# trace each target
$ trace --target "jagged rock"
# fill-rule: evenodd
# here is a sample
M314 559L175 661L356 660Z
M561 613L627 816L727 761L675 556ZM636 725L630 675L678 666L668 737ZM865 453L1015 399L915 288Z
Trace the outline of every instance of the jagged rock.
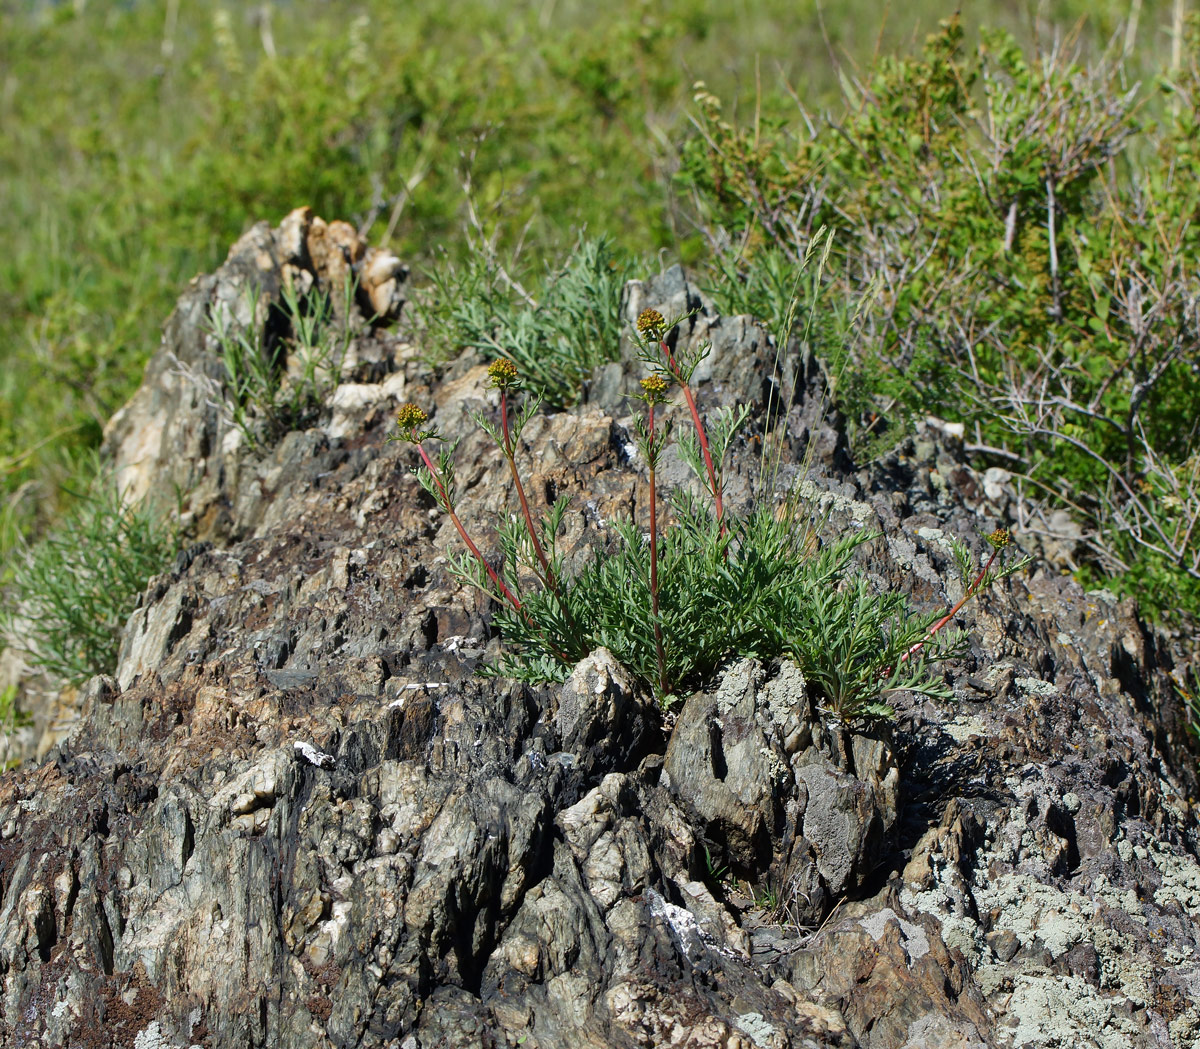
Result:
M819 921L836 901L859 890L885 854L885 843L897 819L898 770L885 740L827 725L816 713L799 669L787 662L771 680L754 660L731 666L713 693L695 693L684 705L671 738L663 774L721 860L741 877L783 886L795 901L792 917L806 923Z
M403 342L379 339L366 330L367 321L395 319L403 304L402 286L408 272L392 255L368 248L351 225L341 221L327 224L306 207L291 212L276 231L260 222L235 243L222 267L214 274L195 278L167 321L161 350L150 359L141 388L105 427L105 449L116 463L115 480L130 499L141 499L150 492L177 491L185 497L184 519L202 538L235 533L253 523L232 518L229 507L244 484L241 471L247 467L248 449L224 404L228 379L212 328L212 316L223 313L235 327L260 329L265 345L280 336L282 289L290 282L301 295L316 291L326 296L341 322L364 330L341 365L343 379L370 378L376 386L406 353ZM361 301L351 317L343 316L348 282L354 280ZM394 376L388 396L402 392L402 375ZM349 395L340 393L343 409Z
M376 318L387 320L398 317L404 304L403 286L408 276L408 270L395 254L372 247L368 247L361 269L362 286Z
M127 628L117 673L80 689L81 715L45 761L0 779L0 1044L191 1047L746 1047L1188 1047L1200 1036L1200 865L1196 862L1195 764L1174 683L1170 640L1144 627L1131 604L1080 588L1050 565L989 591L962 611L972 650L948 671L955 704L899 699L890 737L855 734L818 716L793 666L736 663L665 717L605 651L593 652L565 686L539 688L473 675L482 657L498 653L489 608L446 572L445 554L459 542L410 475L411 451L385 439L396 403L419 400L458 446L463 521L489 549L492 522L511 508L498 451L475 431L464 410L492 410L479 360L468 354L435 377L422 370L403 334L360 330L349 370L317 424L254 450L232 440L220 406L196 377L221 378L206 325L214 304L239 310L250 282L272 298L285 279L327 281L374 257L346 228L300 213L248 232L216 275L198 279L182 297L140 392L109 428L108 452L135 491L183 489L198 542L149 585ZM811 474L782 465L832 531L867 528L882 537L862 547L858 570L929 609L959 597L948 540L996 527L984 479L961 460L961 440L933 425L865 471L850 471L835 420L818 405L819 369L796 368L800 396L786 422L793 448L816 441ZM617 400L594 399L576 411L535 417L525 432L537 496L573 495L564 543L575 565L605 545L607 521L642 505L645 481ZM763 410L768 339L737 321L698 389L702 406L746 395ZM626 303L699 305L695 332L727 327L671 273ZM738 447L728 475L745 497L758 452Z
M645 308L657 308L667 319L684 318L669 334L669 346L685 358L698 352L703 344L710 344L707 354L696 367L695 380L707 383L708 405L746 403L760 408L770 380L774 350L764 329L749 317L721 317L708 297L686 278L681 267L675 266L647 281L630 281L625 287L619 311L625 323L618 361L602 367L586 389L587 402L611 410L621 409L647 367L639 361L633 333L638 314Z

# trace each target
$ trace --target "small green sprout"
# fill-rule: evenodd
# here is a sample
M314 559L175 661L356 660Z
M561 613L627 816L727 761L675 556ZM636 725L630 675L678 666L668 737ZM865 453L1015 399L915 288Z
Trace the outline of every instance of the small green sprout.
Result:
M731 873L728 865L719 863L706 845L705 854L706 875L719 886L723 886L731 879Z

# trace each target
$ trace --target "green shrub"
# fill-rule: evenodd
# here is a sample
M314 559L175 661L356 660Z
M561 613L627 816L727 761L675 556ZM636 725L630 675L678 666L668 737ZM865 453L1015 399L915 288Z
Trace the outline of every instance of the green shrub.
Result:
M779 71L780 88L755 101L768 136L792 87L806 98L826 98L839 75L826 59L828 42L864 63L876 49L906 48L914 23L930 24L944 6L919 4L877 28L871 2L855 0L816 16L784 0L764 0L747 11L693 0L654 5L625 0L600 19L580 0L524 6L472 0L453 5L350 0L248 6L198 0L173 6L175 20L165 18L161 4L0 4L0 127L0 232L6 245L0 273L0 557L19 533L37 533L55 517L86 450L99 444L103 423L133 391L179 289L197 272L211 271L248 224L309 204L327 218L348 218L372 239L417 265L444 250L459 263L476 254L475 238L462 236L469 203L503 255L523 244L530 255L556 257L583 227L637 254L667 248L692 263L705 251L684 205L667 185L693 74L727 97ZM1095 22L1084 36L1106 38L1126 8L1108 0L1084 6ZM1146 0L1136 55L1154 51L1157 3ZM1053 0L1040 12L1049 20L1073 21L1085 12L1077 0ZM980 0L970 0L963 16L1021 20Z
M69 682L77 684L98 673L110 673L116 668L121 632L150 577L166 569L180 546L176 529L151 508L130 506L121 498L110 481L101 477L64 523L31 548L21 549L14 563L6 608L0 608L0 624L10 643L26 652L30 662Z
M1161 123L1152 124L1118 61L1078 63L1062 48L1028 58L1009 36L986 33L978 48L966 48L959 22L951 19L914 59L882 59L864 80L848 86L844 116L738 127L710 92L697 93L699 133L685 145L682 177L702 201L717 245L738 244L722 265L745 279L745 297L776 309L788 267L799 262L815 228L827 223L839 229L833 298L864 304L854 342L819 346L841 377L836 394L861 454L882 430L893 440L913 419L933 414L965 424L969 450L1014 472L1033 506L1065 505L1083 519L1086 537L1080 565L1139 595L1151 613L1172 614L1181 595L1191 612L1200 611L1200 488L1198 484L1200 388L1194 380L1196 346L1200 346L1200 284L1194 272L1200 198L1195 137L1199 71L1189 68L1172 77ZM1175 578L1178 586L1144 585Z

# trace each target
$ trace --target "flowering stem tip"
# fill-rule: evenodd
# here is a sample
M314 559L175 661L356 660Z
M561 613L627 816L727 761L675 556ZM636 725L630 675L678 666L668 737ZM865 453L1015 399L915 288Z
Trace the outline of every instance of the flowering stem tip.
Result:
M660 312L650 307L641 311L636 322L637 329L644 339L660 342L665 338L667 329L664 318Z
M686 375L666 342L668 326L660 311L652 308L641 310L636 322L636 328L643 339L658 343L665 360L667 371L680 386L692 417L704 461L713 498L717 521L721 536L725 534L722 491L719 485L704 426L688 383L690 372Z

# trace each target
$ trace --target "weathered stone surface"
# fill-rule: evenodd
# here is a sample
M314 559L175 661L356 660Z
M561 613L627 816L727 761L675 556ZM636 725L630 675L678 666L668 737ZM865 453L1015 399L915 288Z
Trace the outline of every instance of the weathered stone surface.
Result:
M344 379L370 379L375 386L406 357L406 343L372 336L367 321L394 319L403 304L404 268L393 257L369 252L354 228L343 222L325 223L305 207L289 214L277 230L261 222L240 238L217 273L195 278L166 323L162 348L152 357L138 393L110 420L105 432L106 448L115 460L117 485L132 498L177 491L185 498L184 517L202 539L237 531L244 523L231 518L231 509L243 488L256 485L240 473L248 465L240 433L223 407L227 380L210 319L220 312L235 326L260 328L267 342L286 333L279 330L283 288L288 281L303 295L316 287L326 293L340 320L362 330L341 368ZM354 280L359 299L351 317L343 319L347 282ZM396 392L402 378L395 375L388 393Z
M363 329L320 424L255 452L237 443L195 375L220 376L204 324L214 303L237 308L250 281L273 297L285 277L330 283L372 256L350 230L302 212L246 234L218 273L198 279L182 297L140 392L109 429L109 452L134 490L182 487L198 541L149 586L127 627L118 671L79 690L80 716L44 762L0 779L0 1043L116 1047L634 1047L1193 1047L1200 1036L1200 894L1193 759L1172 680L1173 649L1124 602L1082 590L1049 564L993 590L963 610L972 651L948 672L958 701L945 705L899 697L890 739L826 724L793 666L737 662L666 717L603 649L590 655L564 687L539 688L473 676L480 659L498 652L489 610L446 572L445 555L458 541L411 476L412 453L384 438L401 399L432 406L437 428L457 438L463 521L486 545L497 515L512 511L498 456L465 414L494 407L479 360L467 354L436 377L422 371L405 337ZM867 471L849 471L835 424L809 395L787 417L792 448L818 443L810 477L783 466L834 529L874 529L858 570L932 608L958 598L947 538L995 528L1005 487L964 465L956 436L934 423ZM526 431L537 497L572 494L564 545L577 563L605 544L608 521L642 507L645 483L619 399L596 398L576 411L536 417ZM692 330L729 333L699 389L701 405L747 396L762 411L767 341L743 322L721 322L676 272L629 290L627 305L700 305ZM757 452L737 449L730 484L744 498ZM816 370L796 369L811 394Z
M899 772L885 740L827 724L818 715L799 669L786 662L771 679L757 662L748 660L729 668L714 694L697 693L685 701L665 756L664 777L703 833L711 852L741 878L783 886L793 902L792 917L803 922L818 922L836 901L859 890L883 857L887 838L896 822Z

